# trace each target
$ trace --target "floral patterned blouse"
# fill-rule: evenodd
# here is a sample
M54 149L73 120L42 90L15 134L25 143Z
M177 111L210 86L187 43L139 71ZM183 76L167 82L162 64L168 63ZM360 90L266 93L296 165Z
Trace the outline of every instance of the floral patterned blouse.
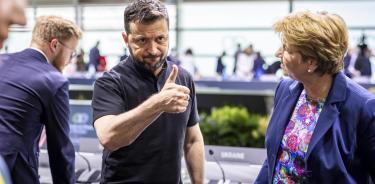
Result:
M324 100L313 100L308 98L305 90L303 90L298 100L295 108L291 118L285 130L278 153L274 176L273 183L303 183L305 165L304 161L307 150L319 116L323 108Z

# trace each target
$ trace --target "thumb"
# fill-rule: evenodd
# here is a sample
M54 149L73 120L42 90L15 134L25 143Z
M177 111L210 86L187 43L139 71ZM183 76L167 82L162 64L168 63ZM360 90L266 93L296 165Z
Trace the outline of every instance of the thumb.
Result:
M170 74L165 83L174 83L177 77L178 71L178 67L175 65L173 65L172 68L172 70Z

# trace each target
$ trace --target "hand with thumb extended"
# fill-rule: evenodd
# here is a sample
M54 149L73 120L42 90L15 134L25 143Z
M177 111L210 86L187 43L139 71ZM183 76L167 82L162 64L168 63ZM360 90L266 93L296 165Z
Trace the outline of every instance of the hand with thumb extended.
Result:
M171 72L165 83L165 84L170 83L175 83L177 76L178 72L178 68L175 64L174 66L173 64Z
M183 112L185 111L189 102L190 96L190 92L189 88L186 87L175 83L178 73L178 68L175 64L174 66L173 64L171 72L166 80L164 85L162 89L159 93L159 102L160 102L164 112L176 113Z

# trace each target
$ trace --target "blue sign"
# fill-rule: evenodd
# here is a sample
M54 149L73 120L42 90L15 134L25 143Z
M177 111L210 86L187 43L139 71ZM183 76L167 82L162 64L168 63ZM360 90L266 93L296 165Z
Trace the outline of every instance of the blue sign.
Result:
M80 146L79 143L80 138L97 138L93 125L92 118L92 110L91 105L83 104L71 104L70 107L70 137L77 151L78 150Z

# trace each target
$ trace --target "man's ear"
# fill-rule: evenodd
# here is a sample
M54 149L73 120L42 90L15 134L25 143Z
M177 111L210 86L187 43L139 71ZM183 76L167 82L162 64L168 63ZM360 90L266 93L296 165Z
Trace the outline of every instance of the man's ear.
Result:
M59 42L58 39L54 38L50 41L49 46L50 48L53 53L55 53L57 51L58 43Z
M122 36L124 41L127 46L128 46L129 41L129 37L128 36L126 33L127 32L122 32Z

